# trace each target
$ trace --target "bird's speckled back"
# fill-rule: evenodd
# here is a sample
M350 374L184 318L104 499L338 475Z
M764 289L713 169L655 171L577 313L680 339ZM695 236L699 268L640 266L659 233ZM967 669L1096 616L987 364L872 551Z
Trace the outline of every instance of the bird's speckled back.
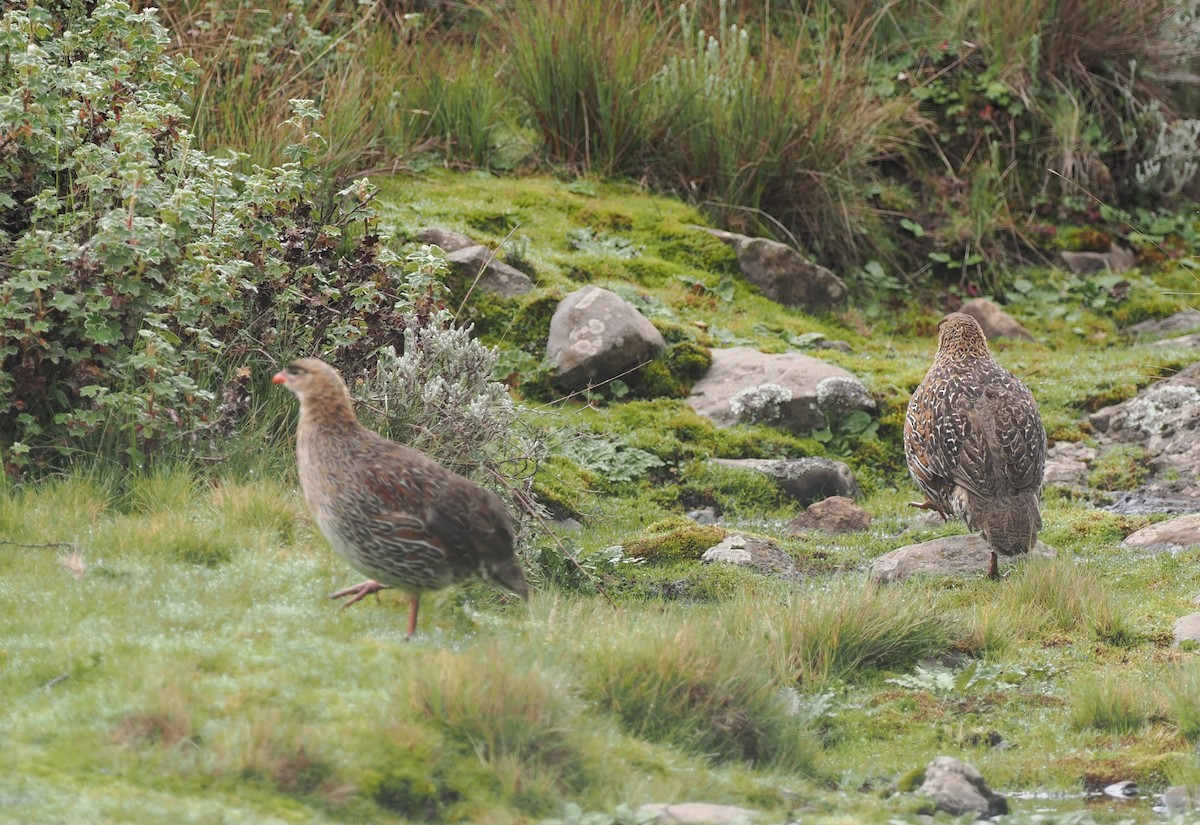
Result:
M964 518L973 529L980 529L993 548L1004 554L1029 550L1041 525L1038 507L1046 454L1045 433L1036 402L1027 387L994 360L977 320L963 313L951 313L940 321L938 348L934 362L910 401L904 426L904 446L911 474L935 511Z

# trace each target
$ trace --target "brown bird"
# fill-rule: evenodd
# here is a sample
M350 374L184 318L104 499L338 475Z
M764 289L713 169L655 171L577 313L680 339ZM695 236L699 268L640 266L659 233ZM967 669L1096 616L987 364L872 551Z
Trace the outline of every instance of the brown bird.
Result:
M972 316L955 312L940 320L938 347L934 362L908 404L904 430L904 448L911 475L928 500L916 506L965 519L970 530L979 530L992 551L988 576L998 578L998 554L1008 556L1029 552L1042 525L1040 504L1047 440L1037 404L1028 388L992 358L982 328Z
M296 393L300 403L296 450L301 488L315 520L333 548L354 567L372 578L332 594L330 598L350 597L347 606L388 587L399 588L410 596L408 638L415 633L420 595L464 581L473 575L528 600L526 579L514 551L512 519L498 496L415 450L386 439L358 423L345 382L331 366L319 360L304 357L273 376L272 380Z

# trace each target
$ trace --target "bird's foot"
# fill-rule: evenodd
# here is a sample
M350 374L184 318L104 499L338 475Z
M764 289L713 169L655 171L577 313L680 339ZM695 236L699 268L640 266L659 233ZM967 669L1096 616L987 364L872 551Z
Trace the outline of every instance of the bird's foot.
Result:
M369 595L376 594L380 591L386 589L390 589L390 586L382 584L374 580L367 580L358 584L333 593L329 595L329 599L336 599L346 597L352 597L343 604L343 608L348 607Z
M932 510L942 517L943 521L948 520L948 515L942 507L927 498L924 502L910 502L909 506L919 509L928 510Z

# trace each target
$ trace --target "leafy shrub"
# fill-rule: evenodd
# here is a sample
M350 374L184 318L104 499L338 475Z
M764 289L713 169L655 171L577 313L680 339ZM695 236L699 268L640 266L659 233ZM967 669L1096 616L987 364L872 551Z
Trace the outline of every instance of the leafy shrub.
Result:
M293 101L296 113L287 123L299 135L284 165L244 175L197 148L183 112L196 64L167 54L168 37L152 10L134 14L121 0L105 0L85 18L57 17L42 6L6 11L0 25L0 120L6 126L0 173L0 251L7 268L0 289L0 408L6 412L0 433L6 471L53 464L82 450L119 449L137 463L156 448L201 449L230 431L246 401L231 401L251 374L233 369L259 352L283 357L313 352L344 362L360 361L389 337L393 308L407 290L397 261L375 230L372 187L363 179L330 199L312 165L321 137L310 128L320 114L308 101Z

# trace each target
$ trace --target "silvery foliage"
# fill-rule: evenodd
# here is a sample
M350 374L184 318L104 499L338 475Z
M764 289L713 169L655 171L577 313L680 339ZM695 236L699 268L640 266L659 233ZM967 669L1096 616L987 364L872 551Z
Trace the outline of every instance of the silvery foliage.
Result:
M1132 117L1123 122L1123 138L1126 145L1136 148L1138 158L1133 174L1133 182L1139 192L1168 200L1178 197L1200 175L1200 119L1169 117L1159 100L1144 102L1137 99L1132 91L1138 67L1136 61L1130 61L1128 84L1123 90ZM1194 10L1178 28L1200 43L1200 21Z
M504 385L492 379L498 353L472 337L472 328L455 326L451 314L443 309L433 311L426 320L411 312L402 316L406 326L401 354L392 345L378 350L376 367L360 392L381 415L388 437L424 452L458 473L471 476L482 466L512 453L519 411Z

